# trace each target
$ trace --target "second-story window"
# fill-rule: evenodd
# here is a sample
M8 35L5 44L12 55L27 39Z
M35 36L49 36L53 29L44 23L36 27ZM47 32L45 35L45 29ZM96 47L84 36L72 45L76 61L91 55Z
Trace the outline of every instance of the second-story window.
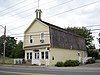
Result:
M40 34L40 40L43 40L44 38L44 33L42 31Z
M32 43L33 42L32 37L32 35L29 35L29 43Z
M44 34L44 32L41 32L40 35L40 42L43 43L44 43L44 37L45 39Z

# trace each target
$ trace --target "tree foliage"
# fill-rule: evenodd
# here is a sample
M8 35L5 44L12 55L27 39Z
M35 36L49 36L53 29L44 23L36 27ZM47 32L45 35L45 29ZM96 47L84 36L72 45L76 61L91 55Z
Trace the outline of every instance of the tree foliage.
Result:
M77 34L85 38L86 48L89 49L95 49L95 47L92 42L93 40L92 32L88 29L85 27L75 27L71 28L73 27L69 27L65 29L68 29L66 30L71 32Z
M91 49L92 50L87 50L88 56L93 58L97 58L99 54L99 52L95 50Z
M15 47L16 45L16 41L14 37L7 36L6 39L6 45L5 49L6 47L5 53L6 57L9 57L12 51ZM4 36L1 36L0 39L0 54L2 54L4 49L4 44L3 46L4 40Z
M15 58L23 58L24 56L23 46L23 42L21 41L19 41L19 42L13 50L10 56L10 57Z

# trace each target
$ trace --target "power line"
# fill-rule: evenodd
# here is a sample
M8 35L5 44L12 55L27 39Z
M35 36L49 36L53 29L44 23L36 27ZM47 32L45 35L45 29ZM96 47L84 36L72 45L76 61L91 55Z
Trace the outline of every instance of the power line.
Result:
M28 24L25 24L20 26L7 30L9 31L17 29L26 25Z
M6 8L7 9L5 9L1 11L0 12L1 13L11 8L15 7L15 6L20 4L26 1L27 0L24 0L11 6Z
M45 19L50 18L55 16L60 15L64 13L68 12L79 9L90 5L94 4L98 2L100 2L100 1L97 1L87 4L74 8L60 13L55 14L51 16L44 18Z
M51 7L50 8L56 7L57 6L62 5L66 3L68 3L74 0L70 0L68 1L55 6ZM28 11L31 9L26 9L28 10L25 10L16 14L10 16L14 16L23 12ZM10 23L15 22L15 20L7 23L4 24L6 24ZM53 2L55 1L52 1L48 2L48 3ZM45 3L41 5L47 4L47 3ZM35 8L30 8L32 9L36 8L34 7ZM31 16L30 14L29 16ZM24 18L25 18L25 17L24 16ZM48 9L49 9L49 8L48 8Z
M94 33L100 33L100 32L91 32Z
M49 32L47 31L40 31L36 32L30 32L25 35L29 35L32 34L32 33L36 35L37 34L41 32ZM16 34L9 34L12 35L19 35L24 33L18 33Z
M12 11L15 11L23 9L25 7L29 6L30 4L34 4L32 3L25 5L19 8L12 10L9 12L9 11L1 15L1 16L5 15L9 13L12 13ZM26 11L30 10L30 9L26 9L28 10L25 10L13 15L9 15L9 16L13 16ZM37 2L36 0L35 4ZM30 8L32 9L34 8ZM35 5L35 7L36 7L36 6Z
M85 27L91 27L100 26L100 24L96 25L90 25Z
M64 12L66 12L74 10L78 8L81 8L79 7L66 11ZM89 4L87 5L93 4L99 2L97 1ZM20 13L30 10L29 8L28 10L27 10L20 12ZM15 14L11 16L17 15ZM57 15L60 14L59 12ZM69 2L71 1L66 1ZM70 0L72 1L74 0ZM63 2L62 4L64 4ZM84 6L86 6L85 4ZM81 7L83 7L82 5ZM18 12L17 14L19 14ZM66 3L66 2L65 1L65 3ZM58 5L57 4L57 6L58 6ZM32 7L32 9L33 9L33 8ZM63 13L63 12L62 11L62 13ZM8 13L7 12L7 14L8 14ZM56 14L55 13L55 15L56 15Z
M69 0L69 1L62 3L52 7L48 8L49 9L62 5L70 2L74 0ZM13 16L21 13L27 11L31 10L37 7L36 5L35 7L25 10L16 14L10 16ZM51 2L55 2L53 1L55 0L51 1L47 3L42 4L43 6L49 4ZM45 10L47 10L46 8Z
M18 17L18 20L16 19L7 23L4 24L9 24L20 20ZM34 14L29 14L31 15L28 15L22 18L27 18L31 16L34 16ZM20 16L20 18L21 18L21 17Z
M20 14L26 11L32 10L33 9L37 7L35 5L35 7L22 11L13 15L10 15L6 17L13 16L17 16L15 15ZM48 3L53 2L54 2L54 0L49 2ZM41 4L43 5L47 4L47 3L43 3L45 4ZM13 22L15 21L11 21L11 23ZM4 23L6 24L10 23L8 22L9 23ZM30 16L33 14L29 15ZM24 18L26 18L25 16ZM10 13L10 12L9 11L9 13ZM8 13L7 12L7 14L8 14ZM6 14L5 13L5 15L6 15ZM2 20L2 19L1 18L1 20Z
M43 32L49 32L47 31L39 31L37 32L31 32L24 35L23 33L11 34L8 36L20 37L28 36L31 35L35 38L38 38L36 37L41 35L38 33ZM46 36L44 37L47 37L51 34L48 33L43 34ZM32 35L32 33L33 33L33 34ZM23 34L23 35L22 36L22 34Z
M21 9L22 7L22 9L27 6L29 6L29 4L26 5L21 7L10 11L11 12L7 12L2 15L1 16L5 15L9 13L12 13L12 11L16 11ZM13 15L9 15L11 16L14 16L23 12L31 10L35 8L37 8L37 6L36 6L32 8L30 8L28 9L20 12ZM53 1L55 0L51 1L47 3L42 4L43 6L46 5L51 2L55 2ZM37 2L36 0L35 3ZM31 2L30 4L32 4Z
M27 9L28 10L25 10L16 14L10 16L13 16L21 13L27 11L31 9ZM74 0L69 0L69 1L62 3L63 4L73 1ZM48 2L49 3L54 1L52 1ZM15 21L11 21L11 23L13 22ZM4 23L6 24L10 23L8 22L9 23ZM58 6L57 4L56 6ZM34 8L30 8L32 9ZM29 16L31 16L30 14ZM44 4L43 3L43 5L44 5ZM46 3L46 4L47 4L47 3ZM60 5L61 5L61 4L60 4Z
M34 39L35 38L41 38L39 36L41 35L32 35ZM13 36L16 37L21 37L30 36L28 35L24 35L26 36L20 35L18 36ZM50 34L45 34L45 37L49 37ZM11 36L11 35L10 34L10 36Z
M91 29L91 31L93 31L100 30L100 29Z
M54 6L50 7L46 9L45 10L53 8L64 4L68 3L72 1L73 1L75 0L71 0L64 2L60 4L58 4Z
M71 9L67 11L64 11L64 12L53 15L54 16L60 14L67 12L74 10L87 6L95 3L100 2L100 1L95 1L97 2L93 2L82 6L75 8Z

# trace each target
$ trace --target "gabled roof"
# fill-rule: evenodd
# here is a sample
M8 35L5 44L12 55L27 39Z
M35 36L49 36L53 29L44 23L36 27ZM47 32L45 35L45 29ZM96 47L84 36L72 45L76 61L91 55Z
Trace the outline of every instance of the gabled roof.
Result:
M65 29L52 24L41 20L42 19L34 19L32 23L30 25L25 31L26 33L31 26L32 26L35 21L41 22L42 23L50 27L63 32L73 35L79 37L83 38L83 37L74 33L70 32Z
M40 22L47 26L48 25L44 23L39 19L35 18L31 24L29 26L24 32L25 33L29 30L36 21Z

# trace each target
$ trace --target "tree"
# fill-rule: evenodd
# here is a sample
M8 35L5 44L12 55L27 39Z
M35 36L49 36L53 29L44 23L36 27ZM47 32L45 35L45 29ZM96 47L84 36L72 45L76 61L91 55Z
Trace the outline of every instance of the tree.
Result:
M16 45L16 41L14 37L7 36L6 39L6 48L5 53L6 57L9 57L12 51L15 47ZM4 53L3 52L4 46L3 47L4 39L4 35L0 37L0 54Z
M77 34L83 37L84 37L86 45L86 48L89 49L95 49L95 47L92 42L93 40L92 32L88 29L85 27L75 27L71 28L73 27L69 27L65 29L68 29L66 30L71 32Z
M15 58L23 58L24 56L23 43L24 42L20 41L19 42L13 50L10 56L10 57Z
M97 58L99 56L99 52L95 50L91 49L89 50L87 50L88 56L93 58Z

